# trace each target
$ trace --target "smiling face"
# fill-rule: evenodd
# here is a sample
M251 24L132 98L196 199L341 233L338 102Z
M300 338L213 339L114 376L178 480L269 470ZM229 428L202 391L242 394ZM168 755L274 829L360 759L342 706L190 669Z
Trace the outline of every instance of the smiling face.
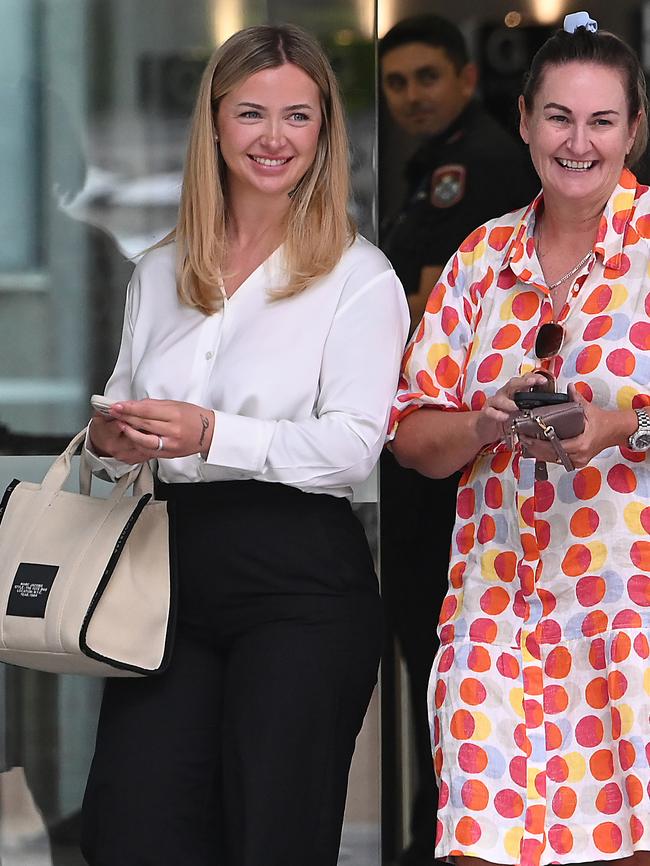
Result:
M571 62L566 64L549 66L544 72L539 89L535 95L532 110L528 111L520 97L521 122L520 127L522 138L529 144L531 157L542 184L547 200L551 198L573 204L581 202L595 209L602 208L617 185L626 156L632 145L638 124L638 117L631 122L621 72L596 63Z
M474 92L476 84L476 71L473 64L468 63L459 71L444 49L423 43L413 42L388 50L381 60L381 77L383 92L393 119L410 135L435 135L447 129L467 104Z
M218 108L215 124L219 138L218 146L227 168L229 195L237 195L239 191L254 192L269 196L286 196L295 188L314 161L317 149L322 120L320 92L315 82L299 67L289 63L280 66L262 70L249 76L223 97Z

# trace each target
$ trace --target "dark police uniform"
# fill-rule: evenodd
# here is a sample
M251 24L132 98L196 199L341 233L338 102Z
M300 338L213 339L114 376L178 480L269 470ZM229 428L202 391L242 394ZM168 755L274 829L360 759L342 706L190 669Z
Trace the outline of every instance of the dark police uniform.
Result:
M432 765L426 700L428 679L437 647L436 627L441 603L446 593L450 540L455 518L455 503L459 475L435 481L398 466L390 453L383 453L381 469L381 562L382 590L390 629L398 638L410 679L419 785L413 807L411 859L403 862L418 864L432 861L434 847L436 792ZM390 259L408 294L418 293L422 267L443 266L473 229L491 218L529 203L540 188L528 155L479 104L473 100L446 131L425 141L405 166L408 190L405 204L396 218L381 228L380 245Z
M426 266L444 265L471 231L487 220L527 204L538 191L540 185L526 152L478 103L473 100L446 131L425 141L406 165L407 199L398 217L382 227L380 243L390 259L408 294L418 292L421 269Z

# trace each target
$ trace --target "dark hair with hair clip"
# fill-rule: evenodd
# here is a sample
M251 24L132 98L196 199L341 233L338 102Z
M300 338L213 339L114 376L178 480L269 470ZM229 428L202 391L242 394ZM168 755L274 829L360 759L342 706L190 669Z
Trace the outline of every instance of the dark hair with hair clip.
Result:
M573 62L595 63L618 71L622 74L628 110L628 119L631 123L640 111L641 116L634 143L625 161L626 166L634 166L645 151L648 139L648 104L645 77L637 56L627 43L613 34L606 31L591 32L583 27L578 27L573 34L560 29L543 44L534 57L524 83L523 92L524 103L528 111L532 110L535 97L539 91L544 73L547 68Z
M389 51L407 44L416 43L422 43L444 50L458 73L470 61L465 40L461 32L455 24L437 15L423 14L403 19L393 26L379 41L378 52L380 60Z

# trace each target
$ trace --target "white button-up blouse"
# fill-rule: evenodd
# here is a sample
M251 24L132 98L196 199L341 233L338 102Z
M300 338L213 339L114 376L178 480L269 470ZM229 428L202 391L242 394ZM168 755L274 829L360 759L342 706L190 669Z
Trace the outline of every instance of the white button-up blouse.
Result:
M198 455L159 460L159 477L165 482L193 482L244 479L284 483L308 491L350 497L352 485L368 477L381 452L409 321L403 289L386 257L364 238L358 236L330 273L296 296L275 301L271 290L285 284L281 247L257 268L213 316L179 304L176 288L174 243L148 252L138 264L128 289L122 340L116 366L104 392L111 401L151 398L185 401L213 408L215 416L214 436L206 460ZM131 467L114 459L89 455L93 469L115 478Z

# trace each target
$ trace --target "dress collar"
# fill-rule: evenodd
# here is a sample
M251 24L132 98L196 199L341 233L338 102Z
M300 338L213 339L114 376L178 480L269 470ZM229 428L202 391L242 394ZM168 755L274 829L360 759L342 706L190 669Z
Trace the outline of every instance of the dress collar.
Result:
M614 272L625 273L629 267L624 251L625 245L639 240L633 225L638 195L646 188L639 185L635 176L630 170L624 167L618 184L608 202L602 216L593 252L602 258L605 268Z
M619 273L624 273L628 268L627 257L624 252L625 243L634 242L637 238L633 225L637 196L646 188L638 186L636 178L632 172L624 167L618 183L608 201L602 215L593 249L596 257L603 261L604 266L614 277ZM534 234L536 218L543 208L543 190L525 210L515 227L499 273L509 270L520 281L533 283L545 292L548 291L543 279L535 253Z

